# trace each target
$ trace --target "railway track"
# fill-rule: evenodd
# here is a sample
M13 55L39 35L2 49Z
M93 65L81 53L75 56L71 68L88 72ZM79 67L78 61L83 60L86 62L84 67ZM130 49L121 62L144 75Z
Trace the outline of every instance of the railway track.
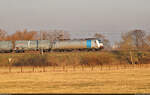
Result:
M48 54L55 53L77 53L90 52L109 52L107 51L99 50L101 51L60 51L62 52L57 51L45 52L42 53L44 54ZM4 53L0 53L1 54L8 54L6 55L11 54L19 54L17 55L24 54L42 54L40 51L24 51L26 52L15 53L17 52Z

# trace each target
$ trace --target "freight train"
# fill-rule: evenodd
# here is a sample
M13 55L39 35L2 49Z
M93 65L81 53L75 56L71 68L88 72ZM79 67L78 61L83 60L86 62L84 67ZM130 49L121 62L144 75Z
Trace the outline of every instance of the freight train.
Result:
M43 50L44 52L53 51L70 51L77 50L79 51L86 50L90 51L88 50L100 50L104 48L103 42L101 40L97 39L78 39L74 40L60 40L51 42L50 40L18 40L13 43L11 42L13 41L0 41L0 52L13 52L13 51L17 53L21 52L30 51L39 51Z

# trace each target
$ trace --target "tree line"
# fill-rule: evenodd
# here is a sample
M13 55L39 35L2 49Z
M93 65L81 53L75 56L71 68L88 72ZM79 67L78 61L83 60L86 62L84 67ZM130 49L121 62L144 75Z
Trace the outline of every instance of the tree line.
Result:
M94 35L96 38L101 38L104 44L105 48L113 50L146 50L150 49L150 33L149 35L146 31L139 29L135 29L130 31L129 31L121 34L121 40L116 42L115 41L114 47L110 47L110 42L104 35L97 33Z
M69 33L63 30L56 30L42 31L31 30L29 31L26 29L22 30L18 30L14 33L12 34L8 34L5 30L1 29L0 30L0 40L9 40L13 41L18 40L40 40L42 36L43 41L44 40L51 40L66 39L70 39L70 37Z
M110 45L110 41L105 37L107 36L105 36L100 33L96 33L95 32L94 37L97 38L101 39L104 44L106 50L107 49L117 49L118 51L118 49L122 50L120 49L130 50L135 49L133 50L138 49L149 49L150 47L149 48L150 42L150 35L146 34L147 33L143 30L137 29L133 30L132 30L128 32L124 33L121 35L121 39L120 41L115 43L115 47L111 47ZM6 30L0 29L0 41L3 40L9 40L13 41L18 40L40 40L40 39L44 40L48 40L52 41L57 40L61 40L70 39L70 35L69 32L62 30L52 30L40 31L32 30L28 31L27 29L22 30L18 30L14 33L12 34L8 34Z
M145 50L150 48L150 35L145 33L147 32L146 31L138 29L134 29L136 30L132 30L128 32L122 34L121 36L122 40L120 42L116 43L116 47L117 45L116 49L132 50Z

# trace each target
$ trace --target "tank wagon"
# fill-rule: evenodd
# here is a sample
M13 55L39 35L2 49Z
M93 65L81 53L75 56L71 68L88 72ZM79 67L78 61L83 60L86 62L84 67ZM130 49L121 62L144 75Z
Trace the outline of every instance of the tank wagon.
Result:
M12 52L13 50L13 45L11 41L0 41L0 52Z
M52 42L49 40L38 40L37 50L42 50L43 48L43 52L44 51L47 52L45 51L50 51L52 47Z
M10 52L14 51L18 53L20 52L31 51L38 51L43 50L44 52L49 51L65 51L80 50L78 51L85 50L102 50L100 49L104 48L103 43L102 44L101 40L97 39L78 39L74 40L61 40L52 42L49 40L19 40L15 41L14 45L11 41L0 41L0 52Z
M13 49L17 52L31 51L37 51L43 49L45 51L50 51L52 45L51 44L49 40L27 40L29 41L25 40L23 41L15 41L15 49Z
M37 40L17 40L19 41L15 41L15 46L14 50L18 53L18 52L31 51L36 51L37 47Z

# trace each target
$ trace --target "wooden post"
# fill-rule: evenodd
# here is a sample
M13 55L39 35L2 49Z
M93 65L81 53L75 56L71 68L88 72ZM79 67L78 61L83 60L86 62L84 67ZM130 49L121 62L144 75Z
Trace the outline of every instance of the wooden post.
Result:
M73 71L75 71L75 65L73 65Z
M102 64L101 66L101 71L102 69Z
M21 73L22 71L22 64L21 66Z
M65 71L65 66L63 66L63 71Z
M134 64L133 59L132 52L130 50L130 54L131 64Z
M65 71L68 72L68 67L66 65L65 69L66 67Z
M141 62L139 65L139 68L141 68Z
M109 63L108 65L109 69L109 71L111 67Z
M91 68L92 66L91 71L93 71L93 65L92 64Z
M133 70L134 68L134 63L133 65Z
M118 63L117 65L117 71L119 68Z
M143 68L143 64L141 64L141 68Z
M33 65L32 71L34 72L34 67Z
M141 68L141 62L139 65L139 68Z
M45 72L45 66L43 66L43 72Z
M82 71L84 71L84 65L82 65Z
M11 63L12 59L13 58L9 58L8 60L9 64L9 72L11 72L12 62Z
M43 40L43 33L44 32L40 31L40 40ZM43 47L40 51L40 52L43 56Z
M126 64L124 64L124 69L126 69Z
M53 71L55 72L55 64L53 67Z
M11 72L11 64L9 64L9 72Z
M120 59L120 65L122 62L121 57Z
M149 64L147 64L147 68L149 68Z

